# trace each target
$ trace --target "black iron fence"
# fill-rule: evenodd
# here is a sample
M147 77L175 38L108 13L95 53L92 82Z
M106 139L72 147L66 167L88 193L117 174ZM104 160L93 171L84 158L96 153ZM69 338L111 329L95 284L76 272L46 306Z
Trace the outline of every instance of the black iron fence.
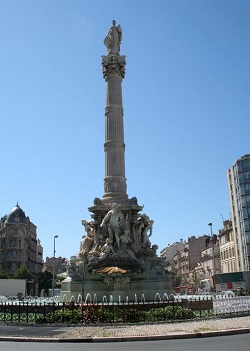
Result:
M73 324L126 323L139 323L162 322L209 317L213 315L213 301L210 299L193 299L191 300L183 300L179 301L169 300L158 302L141 303L143 302L127 303L77 303L73 302L67 303L62 302L56 303L36 302L22 301L0 302L0 322L7 323L68 323Z
M241 314L250 315L250 297L236 297L219 299L208 297L202 298L197 298L169 300L150 302L118 303L113 302L107 303L85 303L81 302L77 303L73 302L67 303L63 302L33 301L4 301L0 302L0 323L46 323L91 324L136 323L169 322L179 320L188 320L218 316Z

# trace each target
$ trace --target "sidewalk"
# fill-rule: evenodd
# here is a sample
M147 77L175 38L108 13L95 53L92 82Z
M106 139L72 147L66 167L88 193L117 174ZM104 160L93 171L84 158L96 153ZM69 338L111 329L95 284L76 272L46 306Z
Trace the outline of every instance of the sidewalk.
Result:
M250 333L250 316L239 317L219 319L201 320L174 323L168 322L169 323L134 325L98 325L94 326L90 325L76 326L51 326L41 325L27 326L23 325L18 327L18 335L15 331L18 326L13 326L13 335L4 335L4 328L0 326L0 341L22 341L26 342L30 341L35 342L66 342L83 343L112 342L154 340L161 340L185 338L199 338L226 335Z

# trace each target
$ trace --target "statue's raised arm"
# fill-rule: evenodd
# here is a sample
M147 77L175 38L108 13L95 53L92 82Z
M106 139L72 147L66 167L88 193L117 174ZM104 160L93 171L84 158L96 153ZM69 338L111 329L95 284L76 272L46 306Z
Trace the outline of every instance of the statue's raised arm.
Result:
M116 26L116 21L114 20L113 19L111 28L110 28L108 33L104 40L104 43L107 48L109 53L118 54L119 54L120 50L120 46L122 38L122 30L120 25Z

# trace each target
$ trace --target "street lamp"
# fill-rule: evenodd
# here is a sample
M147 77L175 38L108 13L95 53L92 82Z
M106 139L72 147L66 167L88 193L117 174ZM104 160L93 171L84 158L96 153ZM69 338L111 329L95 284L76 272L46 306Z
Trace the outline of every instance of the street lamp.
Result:
M52 296L54 297L55 281L55 257L56 249L55 244L56 240L58 237L58 235L55 235L54 238L54 243L53 258L53 271L52 286Z
M208 227L209 225L211 229L211 241L212 257L212 273L214 276L215 272L215 268L214 255L214 247L213 236L212 223L208 223Z

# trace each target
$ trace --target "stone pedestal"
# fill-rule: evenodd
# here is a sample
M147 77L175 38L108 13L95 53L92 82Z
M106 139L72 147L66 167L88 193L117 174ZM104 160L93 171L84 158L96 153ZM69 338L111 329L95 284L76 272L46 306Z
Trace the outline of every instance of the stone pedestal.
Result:
M84 294L83 286L83 282L81 281L75 281L71 278L69 277L62 281L62 283L60 297L63 302L67 302L76 301L74 302L82 301Z
M157 273L156 269L158 264L161 264L161 260L159 259L147 260L145 264L145 270L142 272L132 273L128 272L126 275L117 274L109 275L88 272L83 281L75 281L70 278L65 279L62 283L61 299L68 302L73 300L78 301L81 296L83 301L94 302L139 302L159 300L174 293L171 277L165 274L162 275Z

